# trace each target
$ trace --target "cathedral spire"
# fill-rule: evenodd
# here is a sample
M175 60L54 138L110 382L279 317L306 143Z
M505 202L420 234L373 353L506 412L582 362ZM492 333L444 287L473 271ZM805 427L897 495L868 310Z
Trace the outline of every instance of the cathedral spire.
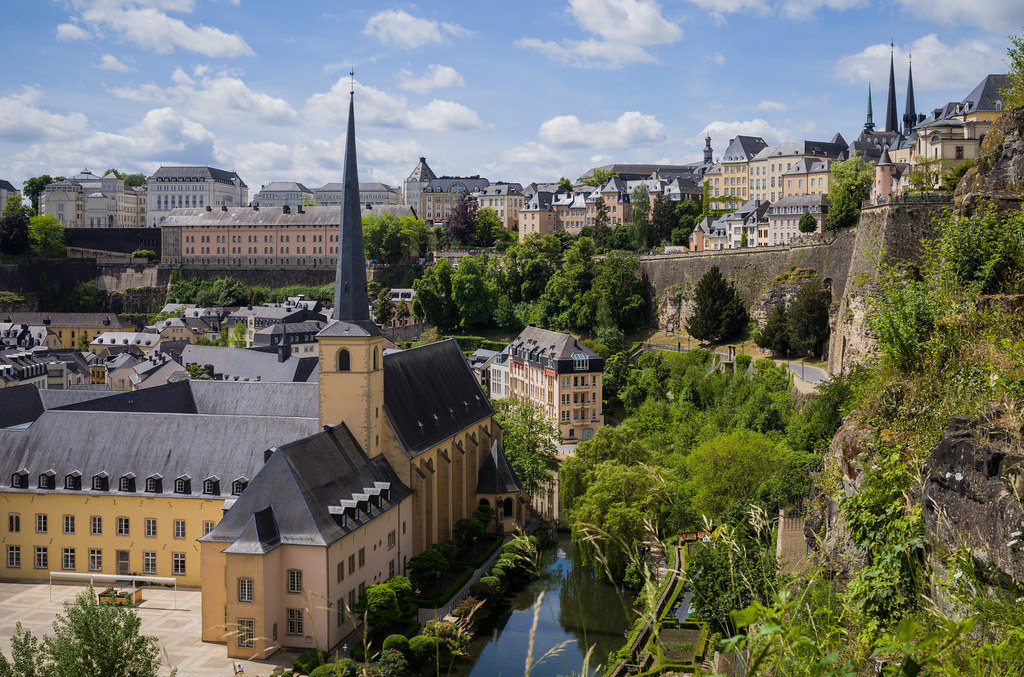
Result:
M903 135L908 136L917 123L916 104L915 105L912 75L912 57L908 65L908 80L906 100L905 111L903 118Z
M886 115L884 131L891 132L899 132L899 124L896 97L894 70L894 43L890 42L890 69L888 91Z
M366 287L366 275L355 142L354 103L354 80L353 90L350 94L350 102L343 174L343 188L341 198L340 223L337 247L335 290L335 302L332 318L345 323L356 325L373 334L379 333L379 329L371 322Z
M869 81L868 94L868 99L866 120L864 126L864 132L873 132L875 126L873 120L872 102L870 82Z

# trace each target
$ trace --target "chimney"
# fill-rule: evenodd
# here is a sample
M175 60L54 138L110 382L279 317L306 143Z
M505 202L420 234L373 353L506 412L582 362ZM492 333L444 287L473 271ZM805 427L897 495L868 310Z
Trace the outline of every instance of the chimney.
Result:
M204 209L208 212L212 212L212 207L211 205L207 205Z
M285 214L290 214L290 206L286 204L282 206L282 213Z
M278 362L282 363L288 360L291 356L291 344L280 344L277 349L278 355Z
M221 206L221 211L226 212L228 211L226 204Z
M302 204L298 204L300 205L297 205L297 213L302 214L304 214L304 207Z

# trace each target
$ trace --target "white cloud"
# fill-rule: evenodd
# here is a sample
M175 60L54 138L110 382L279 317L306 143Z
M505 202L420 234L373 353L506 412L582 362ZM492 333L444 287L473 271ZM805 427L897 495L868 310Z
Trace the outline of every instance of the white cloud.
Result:
M719 66L723 66L726 60L724 56L718 52L714 52L704 57L704 58L710 61Z
M946 45L933 33L918 39L908 46L897 46L894 52L897 74L897 89L903 92L906 82L908 54L912 54L915 92L935 90L967 89L977 85L986 74L1004 72L1003 53L986 41L976 40L965 40L956 45ZM852 83L864 84L871 80L875 91L881 91L883 96L888 80L890 49L889 44L874 44L856 54L843 56L837 60L834 70L836 77Z
M189 115L201 121L212 123L225 121L225 115L237 113L243 115L248 119L275 125L288 125L297 121L298 115L286 100L251 90L240 78L221 72L211 74L206 66L197 66L192 73L196 78L191 77L180 68L175 69L170 78L174 85L169 87L150 82L140 86L112 88L110 92L122 99L172 105L187 111Z
M824 8L835 11L845 11L850 9L867 7L871 4L871 0L783 0L781 4L782 8L787 15L796 19L810 19L818 9Z
M357 123L362 125L438 132L475 130L485 126L477 112L459 103L436 99L419 108L411 108L404 97L391 94L362 84L356 81ZM326 126L346 124L350 82L348 77L343 77L336 82L328 92L314 94L306 100L305 115L313 124Z
M1018 0L984 0L980 2L963 2L959 0L899 0L900 4L914 15L933 21L937 20L955 26L969 25L981 27L1002 37L1024 25L1024 4Z
M66 115L51 112L39 106L42 95L39 87L26 87L19 93L0 98L0 139L24 142L73 139L88 131L89 125L87 118L82 113L73 113Z
M412 49L431 43L443 42L448 36L469 36L472 32L459 25L416 17L402 10L384 10L374 15L368 20L363 33L375 37L383 43L408 49Z
M536 50L552 59L576 67L620 68L630 63L654 63L658 61L644 46L675 43L683 36L678 24L664 18L658 4L653 0L569 0L569 12L584 31L598 37L581 40L545 41L535 38L525 37L515 42L517 46Z
M630 148L662 142L666 137L666 127L652 115L646 115L636 111L622 113L616 120L590 123L583 123L574 115L558 116L542 123L539 130L539 135L542 140L553 145L575 147Z
M77 15L76 20L87 25L101 38L107 30L120 38L160 53L168 53L178 49L217 58L225 58L254 55L253 49L236 33L228 34L217 28L200 24L193 28L180 19L170 17L166 12L189 13L194 8L192 0L177 2L165 0L69 0ZM58 38L63 28L68 40L82 37L64 26L71 24L62 24L58 28Z
M99 64L95 64L94 67L105 70L109 70L122 73L132 71L133 69L120 61L112 55L104 54Z
M716 150L719 154L725 151L730 139L740 135L761 137L768 143L775 143L788 138L786 131L773 126L763 119L757 118L746 121L714 121L705 126L700 133L693 137L692 141L703 146L705 136L711 136Z
M435 64L428 66L426 73L419 77L407 70L403 69L399 72L400 88L422 94L425 94L433 89L453 87L464 87L465 83L463 77L453 67Z
M769 11L769 4L768 0L690 0L690 2L703 9L707 10L720 21L723 13L734 13L742 11L752 11L763 14Z
M765 100L758 103L758 109L765 111L785 111L787 107L784 103L777 102Z
M63 41L84 40L93 37L89 32L74 24L66 23L58 24L57 31L57 39Z

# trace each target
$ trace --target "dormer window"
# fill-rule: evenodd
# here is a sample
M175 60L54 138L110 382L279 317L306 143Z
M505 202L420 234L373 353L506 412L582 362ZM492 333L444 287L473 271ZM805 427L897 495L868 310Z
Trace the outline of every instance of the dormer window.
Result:
M149 493L162 493L162 477L159 475L155 475L146 479L145 491Z
M96 491L108 491L108 477L106 473L101 473L92 477L92 489Z
M186 475L176 479L175 482L174 492L180 494L186 494L191 493L190 478Z
M81 490L81 472L76 471L65 476L64 488L67 490Z
M220 494L219 480L215 478L210 478L204 481L203 489L203 493L209 495L216 495Z
M135 492L135 475L131 473L119 478L119 490L126 492Z
M244 491L247 486L248 482L244 478L235 480L232 484L232 495L240 495Z
M575 371L589 371L589 358L586 354L580 353L573 353L572 358Z
M38 478L38 489L55 489L55 484L54 477L55 473L51 470L40 474Z
M12 488L27 488L27 482L28 474L20 472L12 474L11 484Z

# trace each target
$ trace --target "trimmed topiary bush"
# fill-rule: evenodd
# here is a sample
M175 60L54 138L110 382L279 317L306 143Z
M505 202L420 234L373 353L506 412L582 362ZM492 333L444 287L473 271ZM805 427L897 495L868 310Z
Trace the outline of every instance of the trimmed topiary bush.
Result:
M405 673L407 666L407 661L405 657L401 652L394 649L383 649L376 665L377 673L380 677L400 677Z
M310 649L303 653L293 661L293 669L304 674L311 674L316 667L327 664L330 659L327 653L318 649Z
M500 583L499 579L492 576L484 576L470 587L470 594L477 598L490 598L496 595L500 588Z
M358 667L356 663L350 659L346 658L338 662L325 664L317 667L309 673L309 677L357 677L358 671Z
M427 664L428 661L433 660L437 650L437 638L420 635L412 638L409 642L410 662L413 667L420 667Z
M385 639L382 645L383 650L393 649L400 652L404 657L408 658L410 654L409 640L406 636L399 634L392 634Z

